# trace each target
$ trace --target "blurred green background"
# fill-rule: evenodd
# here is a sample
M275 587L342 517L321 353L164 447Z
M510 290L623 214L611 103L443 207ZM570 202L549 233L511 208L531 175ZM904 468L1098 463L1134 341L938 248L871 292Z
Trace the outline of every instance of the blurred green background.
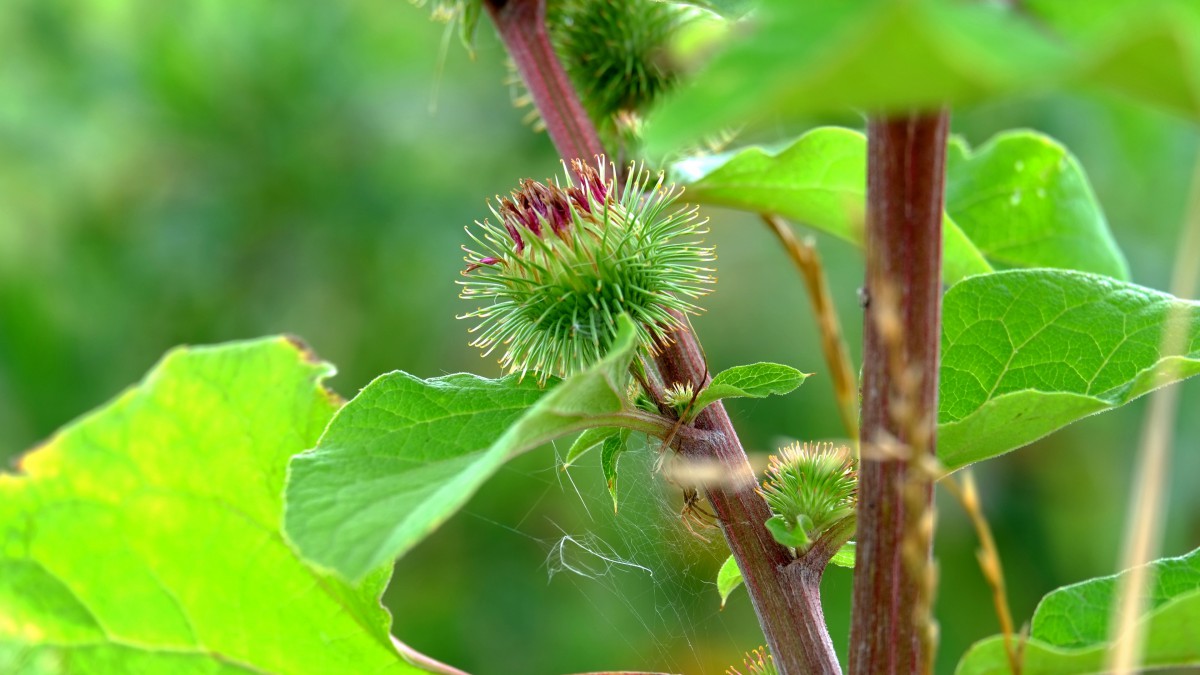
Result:
M443 52L443 28L401 0L292 1L6 0L0 21L0 456L5 464L65 423L133 384L169 347L288 332L302 337L341 370L332 385L348 397L381 372L399 368L427 377L466 369L495 376L499 367L469 349L456 290L464 226L485 214L485 198L513 187L518 178L551 176L558 164L547 138L531 132L510 102L503 52L486 23L473 62L454 42ZM653 474L650 452L632 453L622 466L620 514L613 516L596 465L560 472L561 445L517 460L436 535L399 563L387 598L398 636L420 649L474 673L563 673L618 668L718 674L762 641L746 596L738 593L721 612L712 580L725 552L715 529L693 536L679 523L680 494ZM1059 585L1115 571L1144 401L980 466L977 473L1005 563L1016 617L1027 621L1039 596ZM1058 137L1081 158L1139 283L1165 289L1200 135L1194 125L1122 101L1055 94L956 112L954 128L976 145L1002 129L1026 125ZM719 286L696 324L715 370L752 360L775 360L820 374L824 368L802 285L768 232L753 218L714 210L710 240L719 248ZM939 672L948 672L970 642L998 631L989 595L974 560L975 537L954 502L939 499ZM790 397L730 406L748 448L766 453L781 439L841 436L828 379L817 376ZM1181 554L1200 544L1200 414L1200 385L1192 381L1182 394L1165 553ZM822 238L820 243L856 360L862 320L854 296L863 275L860 255L845 244ZM826 606L834 640L845 653L850 573L836 568L826 575ZM779 138L804 130L780 127Z

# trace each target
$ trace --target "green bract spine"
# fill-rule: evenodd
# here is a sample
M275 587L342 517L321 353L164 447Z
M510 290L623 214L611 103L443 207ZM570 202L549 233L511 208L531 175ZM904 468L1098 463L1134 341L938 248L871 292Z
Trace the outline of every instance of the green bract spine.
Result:
M623 184L616 183L616 167L600 158L595 166L576 160L562 182L521 180L519 189L489 205L493 217L466 229L475 246L465 246L467 267L460 297L481 305L460 317L480 320L471 331L478 334L471 344L484 350L484 356L503 346L502 365L514 373L535 373L542 383L551 375L567 376L597 361L607 350L616 333L616 317L625 312L636 322L640 345L646 354L700 309L693 301L706 294L714 280L707 264L715 259L714 252L694 238L707 232L695 206L675 206L680 191L643 169L632 165Z

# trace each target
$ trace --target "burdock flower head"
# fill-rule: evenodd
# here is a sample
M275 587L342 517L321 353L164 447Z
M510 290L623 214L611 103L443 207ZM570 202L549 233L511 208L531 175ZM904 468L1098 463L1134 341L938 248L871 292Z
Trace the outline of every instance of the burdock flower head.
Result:
M766 479L759 490L775 515L767 523L767 527L780 543L800 549L804 548L837 521L854 514L857 495L857 463L849 448L828 443L805 444L793 443L779 451L779 455L771 457Z
M695 207L673 207L679 191L643 169L632 167L623 185L617 183L615 167L600 158L596 167L576 159L563 183L522 180L519 188L489 207L496 222L486 220L467 230L477 248L465 247L467 264L461 297L482 305L459 318L479 318L473 345L482 348L486 355L503 345L502 365L515 373L535 372L539 379L576 372L599 360L616 336L616 317L627 312L637 327L640 344L648 353L666 333L683 325L684 315L700 311L692 301L708 292L712 270L702 266L715 258L712 249L701 246L693 237L706 232Z

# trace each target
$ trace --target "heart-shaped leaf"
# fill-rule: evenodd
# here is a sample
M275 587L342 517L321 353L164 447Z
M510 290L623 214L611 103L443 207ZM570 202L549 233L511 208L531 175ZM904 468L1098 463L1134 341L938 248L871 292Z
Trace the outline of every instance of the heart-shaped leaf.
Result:
M949 285L969 276L991 272L993 266L1075 269L1125 279L1129 270L1107 227L1106 220L1081 166L1065 147L1040 133L1022 130L999 134L974 153L958 138L950 143L946 174L946 217L943 223L943 276ZM774 213L862 247L866 193L867 141L862 133L837 126L810 130L777 154L757 147L679 162L673 168L676 178L687 185L687 196L691 201L763 213Z
M735 208L757 213L773 213L833 235L862 247L864 241L867 149L866 138L861 132L839 127L823 127L805 133L785 149L776 153L755 147L721 155L683 161L673 166L676 179L687 185L686 199L693 202ZM944 277L950 284L966 276L991 272L992 268L977 248L950 219L944 220Z

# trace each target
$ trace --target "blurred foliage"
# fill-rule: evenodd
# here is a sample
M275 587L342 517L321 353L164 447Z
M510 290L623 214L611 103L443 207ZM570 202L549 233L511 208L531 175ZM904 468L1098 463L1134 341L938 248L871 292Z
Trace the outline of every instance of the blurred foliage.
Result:
M849 109L896 112L945 104L960 105L1058 87L1084 87L1115 92L1198 120L1200 84L1194 73L1200 54L1200 6L1192 0L1105 0L1101 2L1032 2L1030 6L1005 2L958 2L954 0L847 0L837 3L793 2L786 0L760 0L761 8L749 32L720 52L692 84L668 101L648 122L650 151L656 154L670 151L726 124L753 124L773 115L800 115Z
M943 0L847 0L831 3L761 0L761 15L751 24L758 30L733 41L700 72L696 85L685 87L648 120L650 152L669 152L725 125L759 123L768 114L793 115L849 109L892 111L978 101L1052 83L1069 62L1066 51L1045 33L999 3L966 3Z
M264 2L109 0L8 0L0 17L0 416L0 455L11 458L135 381L169 346L293 332L342 369L333 386L350 395L381 372L401 367L424 378L467 369L495 377L500 369L469 349L456 288L464 225L484 215L486 197L509 190L519 178L552 176L559 168L549 141L524 127L505 90L504 56L490 29L481 25L475 60L453 47L442 52L443 27L394 0ZM459 515L399 563L398 579L421 579L388 589L397 634L414 646L475 673L551 673L617 667L717 673L762 642L749 603L735 595L722 613L713 580L726 552L689 535L678 520L679 492L651 474L652 454L633 450L621 460L621 514L613 517L598 462L561 474L546 451L530 453L504 469ZM1040 596L1059 585L1115 571L1142 404L1134 403L980 467L978 475L1005 564L1017 620L1027 619ZM1177 118L1107 98L1046 96L991 103L955 113L954 128L975 146L1008 127L1028 126L1061 140L1086 169L1136 282L1164 289L1199 138L1195 126ZM789 397L729 403L748 447L765 453L786 437L827 438L842 434L801 283L769 233L753 218L710 209L720 282L705 315L695 321L715 370L760 359L789 364L818 375ZM948 673L970 642L997 632L989 595L975 564L973 534L951 500L940 501L940 671ZM1200 416L1181 415L1165 554L1180 554L1200 542L1200 498L1188 478L1200 474ZM616 567L592 579L556 570L567 534L589 533L636 560L654 560L654 576ZM818 238L855 358L861 329L855 291L862 279L861 257L849 244ZM831 569L826 580L827 612L835 642L844 653L849 611L849 570ZM856 118L813 118L810 125L767 124L770 140L783 141L822 121L861 124ZM1200 408L1200 388L1184 384L1182 410Z

